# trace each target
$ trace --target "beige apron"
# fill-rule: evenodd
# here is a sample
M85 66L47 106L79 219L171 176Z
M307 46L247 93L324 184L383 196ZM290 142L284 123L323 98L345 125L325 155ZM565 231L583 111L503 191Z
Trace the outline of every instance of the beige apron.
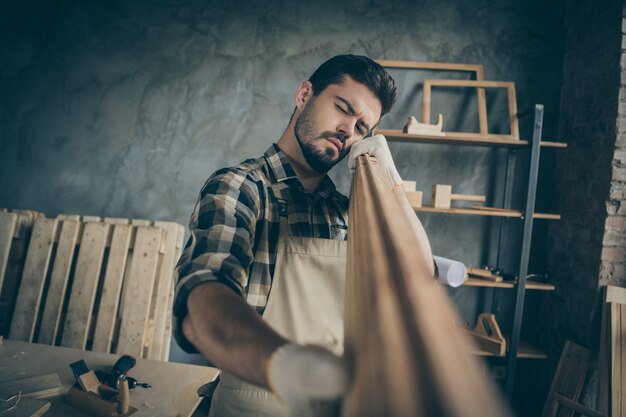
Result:
M321 345L338 354L343 352L343 331L347 241L296 237L292 236L286 218L280 217L280 234L272 286L263 318L280 334L288 340L301 344L314 344ZM285 405L269 391L247 383L227 373L223 373L213 396L209 417L283 417L288 414Z

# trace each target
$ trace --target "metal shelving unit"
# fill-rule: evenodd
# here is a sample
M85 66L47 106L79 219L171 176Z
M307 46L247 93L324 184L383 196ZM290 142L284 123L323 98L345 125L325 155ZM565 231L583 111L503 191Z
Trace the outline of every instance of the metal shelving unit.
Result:
M407 134L397 130L377 129L377 133L385 135L388 140L407 143L421 143L472 146L503 147L508 150L502 208L496 211L477 208L467 209L460 208L444 209L437 209L430 207L414 207L415 211L459 215L496 216L504 220L508 218L523 220L523 229L517 282L503 282L499 283L477 280L469 280L463 285L481 287L487 292L485 310L494 311L498 309L498 299L496 289L508 289L516 291L512 324L508 339L508 350L505 358L507 363L504 390L507 398L512 398L517 362L518 358L546 359L545 354L520 339L526 290L554 291L554 285L532 282L527 282L528 269L534 219L559 220L561 215L553 214L535 213L535 205L539 167L540 151L542 147L556 149L568 147L566 143L542 141L543 119L544 105L537 104L534 110L534 124L532 140L503 139L477 134L456 134L440 136L417 135ZM528 174L528 182L525 209L521 211L511 209L516 161L516 150L526 149L530 146L531 153ZM497 231L498 237L497 251L491 255L489 263L493 265L500 265L505 224L501 221ZM474 353L483 356L497 356L487 352L478 350Z

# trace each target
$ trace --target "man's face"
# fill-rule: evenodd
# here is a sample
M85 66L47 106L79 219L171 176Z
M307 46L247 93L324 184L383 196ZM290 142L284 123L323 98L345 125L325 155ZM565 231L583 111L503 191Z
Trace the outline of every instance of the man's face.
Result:
M368 87L346 76L341 84L331 84L317 96L312 96L307 103L298 117L294 128L295 134L306 161L316 172L325 173L345 157L354 143L366 137L378 122L382 109L381 103Z

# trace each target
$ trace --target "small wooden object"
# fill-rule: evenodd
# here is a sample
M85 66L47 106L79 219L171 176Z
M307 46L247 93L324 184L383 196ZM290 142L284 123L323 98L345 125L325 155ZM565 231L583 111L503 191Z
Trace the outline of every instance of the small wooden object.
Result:
M486 202L486 196L482 195L456 194L452 193L452 185L436 184L432 188L432 206L436 208L451 208L452 201L463 201Z
M467 267L468 275L472 277L486 280L494 282L503 282L503 277L499 275L494 274L490 271L485 269L472 267Z
M505 356L507 343L499 327L494 314L487 313L483 313L478 316L476 327L472 330L467 330L468 333L472 338L476 346L497 356Z
M76 378L80 386L84 391L91 392L98 394L99 392L100 381L98 379L94 371L90 371L81 375Z
M443 119L442 114L438 114L437 124L433 125L425 123L418 122L416 118L412 116L409 117L407 122L403 128L404 133L420 135L439 136L443 136L442 130L443 124Z
M403 189L407 192L415 192L416 190L416 181L411 181L403 180Z
M129 391L128 380L124 379L119 382L119 395L118 414L125 414L129 412L130 395Z
M118 404L113 402L108 401L96 394L90 392L86 392L72 387L64 398L65 402L76 409L95 417L122 417L129 416L137 412L137 409L131 406L125 414L120 414L118 411Z
M436 184L432 186L432 206L436 208L451 208L451 197L452 185Z

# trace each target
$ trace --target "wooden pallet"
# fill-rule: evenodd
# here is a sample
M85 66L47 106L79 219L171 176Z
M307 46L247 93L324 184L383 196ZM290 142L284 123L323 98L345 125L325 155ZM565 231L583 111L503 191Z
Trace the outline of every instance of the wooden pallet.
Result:
M21 282L9 335L11 339L28 341L115 353L126 353L139 357L168 360L171 332L171 310L175 285L172 275L175 262L181 252L184 227L175 223L87 216L61 215L54 219L42 218L35 220L23 270Z

